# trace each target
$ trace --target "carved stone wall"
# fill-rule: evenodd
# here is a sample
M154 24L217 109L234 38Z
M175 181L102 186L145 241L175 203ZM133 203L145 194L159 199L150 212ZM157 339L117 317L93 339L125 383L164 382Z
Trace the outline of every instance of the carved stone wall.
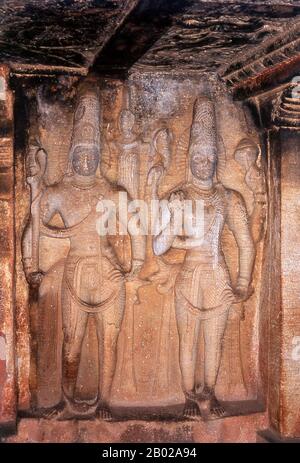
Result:
M8 83L8 76L9 72L7 67L1 65L0 70L0 86L1 90L0 99L0 118L1 122L0 145L0 207L3 226L1 223L0 246L1 263L0 274L0 303L1 307L0 318L0 394L1 398L0 411L0 424L5 430L9 431L14 430L16 421L15 366L15 342L14 319L15 310L14 291L15 267L14 211L15 205L14 184L13 117L13 96Z
M189 147L194 103L199 96L210 98L215 108L218 146L217 180L226 189L235 190L243 199L252 229L256 251L252 282L254 292L246 302L234 305L230 311L223 342L221 364L216 387L217 397L227 405L229 416L263 410L266 386L260 370L264 350L261 335L261 321L266 315L261 296L264 279L262 272L262 262L266 224L266 192L264 184L264 154L261 148L261 141L245 108L233 102L220 82L209 75L180 75L135 72L125 81L102 79L94 83L100 87L99 102L101 113L98 123L100 131L100 166L95 177L103 176L116 188L124 188L133 199L141 198L149 202L149 177L151 169L162 166L163 170L157 193L159 198L164 198L179 185L189 181ZM144 238L133 253L141 254L144 261L141 272L126 279L126 299L117 344L116 365L109 400L111 411L115 417L180 416L185 403L179 359L179 342L175 308L175 280L183 264L185 251L173 249L161 257L153 255L152 236ZM48 233L41 233L38 238L39 256L39 269L44 275L39 289L29 289L22 267L21 240L17 244L17 273L16 288L17 320L19 328L18 349L20 361L18 367L19 409L32 415L44 415L46 410L57 408L62 399L63 343L63 285L66 263L70 250L70 237L58 239ZM50 191L64 184L70 161L70 150L74 143L76 119L78 112L78 85L74 79L61 79L54 84L46 81L27 92L27 107L28 123L26 151L17 155L16 174L18 180L16 210L18 237L23 232L28 221L31 201L31 215L35 214L33 206L35 195L39 188ZM77 401L92 403L97 398L99 379L101 375L101 354L98 350L97 323L92 315L88 320L80 355L80 363L74 396ZM222 246L233 287L237 284L239 261L236 239L226 225L222 235ZM203 331L200 330L197 360L196 383L202 385L205 364ZM41 170L43 151L46 155L46 165L34 191L27 164L37 159ZM122 260L130 259L124 240L114 246ZM59 213L52 216L51 227L67 227ZM69 210L79 207L75 191L74 198L68 196ZM246 153L251 147L255 154L253 159L246 160ZM80 197L84 203L85 193L83 189Z
M234 442L277 441L300 438L299 403L300 378L299 265L299 85L300 2L287 0L239 1L182 0L178 1L140 0L73 1L6 0L0 10L0 442ZM189 225L179 232L175 226L182 213ZM202 214L202 221L193 220L195 210ZM148 225L144 213L151 211ZM160 209L151 208L160 201Z

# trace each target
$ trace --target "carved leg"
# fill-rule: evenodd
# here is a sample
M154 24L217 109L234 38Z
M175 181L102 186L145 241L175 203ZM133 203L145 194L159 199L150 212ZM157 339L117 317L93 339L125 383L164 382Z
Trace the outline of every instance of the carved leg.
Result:
M99 418L105 420L110 420L112 417L109 407L109 403L111 388L116 367L117 357L117 342L123 317L125 299L122 294L121 299L118 299L113 307L105 311L101 314L97 314L97 330L99 346L100 372L100 380L99 393L100 399L97 413Z
M82 345L88 319L88 314L82 311L64 294L63 303L63 350L62 375L63 403L44 417L51 419L64 420L76 418L81 418L86 415L90 415L90 407L86 404L80 404L75 402L74 397L80 361Z
M82 311L71 302L73 312L70 320L69 315L71 313L63 310L63 330L64 334L63 343L63 392L69 401L73 401L78 373L83 339L84 337L88 319L88 314Z
M179 338L179 345L180 365L182 377L182 386L186 396L186 402L184 411L184 415L188 418L194 418L200 415L200 411L193 399L195 392L195 372L197 356L197 349L200 325L200 319L196 316L190 313L183 304L179 304L182 301L176 300L176 315Z
M207 419L221 418L221 417L225 416L226 412L222 405L220 404L215 395L215 387L219 370L222 350L222 344L228 316L228 310L225 313L215 318L208 319L203 321L204 337L205 351L204 356L205 360L204 371L204 386L203 390L197 399L199 405Z

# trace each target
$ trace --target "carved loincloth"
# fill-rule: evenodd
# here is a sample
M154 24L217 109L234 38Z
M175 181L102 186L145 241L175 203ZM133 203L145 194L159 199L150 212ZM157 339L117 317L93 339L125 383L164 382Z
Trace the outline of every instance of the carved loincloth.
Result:
M216 263L209 262L192 264L186 262L177 277L175 285L176 305L186 309L194 315L204 320L219 316L227 311L235 300L231 285L228 271L223 261Z
M91 257L80 257L74 256L67 258L64 275L64 282L73 301L80 309L88 313L97 313L105 311L119 301L124 285L124 279L122 274L118 269L114 269L108 260L104 257L97 256Z

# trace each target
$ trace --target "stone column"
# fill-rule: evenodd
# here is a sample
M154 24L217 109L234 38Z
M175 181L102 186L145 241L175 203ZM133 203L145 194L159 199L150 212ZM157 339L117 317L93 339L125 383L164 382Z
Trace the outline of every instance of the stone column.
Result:
M15 257L14 212L14 155L13 132L13 94L9 87L9 69L5 66L0 66L0 433L14 430L16 422L16 395L14 341L14 279Z
M269 369L268 380L268 408L270 429L259 434L259 441L276 442L292 441L300 439L300 132L294 127L289 129L285 124L285 128L281 128L276 131L270 131L268 147L269 155L269 235L272 251L269 257L269 345L268 364Z
M281 408L279 430L281 435L289 437L300 437L300 131L280 129L281 151L281 308L282 312L281 347L281 380L280 384L281 394L280 404Z

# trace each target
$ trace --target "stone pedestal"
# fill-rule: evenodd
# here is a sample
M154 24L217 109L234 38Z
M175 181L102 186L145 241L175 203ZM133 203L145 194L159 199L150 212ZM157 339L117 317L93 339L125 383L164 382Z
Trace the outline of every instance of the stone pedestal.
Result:
M108 423L97 421L72 421L56 422L54 426L52 421L32 419L21 419L18 428L18 434L4 439L9 443L36 443L40 442L49 443L53 442L62 443L66 442L93 443L256 443L256 430L265 427L267 423L266 414L258 414L241 417L233 417L208 423L187 421L178 422L158 421L145 421L131 420L122 422Z
M279 434L274 431L268 429L263 431L259 431L257 434L257 443L300 443L300 439L284 438Z

